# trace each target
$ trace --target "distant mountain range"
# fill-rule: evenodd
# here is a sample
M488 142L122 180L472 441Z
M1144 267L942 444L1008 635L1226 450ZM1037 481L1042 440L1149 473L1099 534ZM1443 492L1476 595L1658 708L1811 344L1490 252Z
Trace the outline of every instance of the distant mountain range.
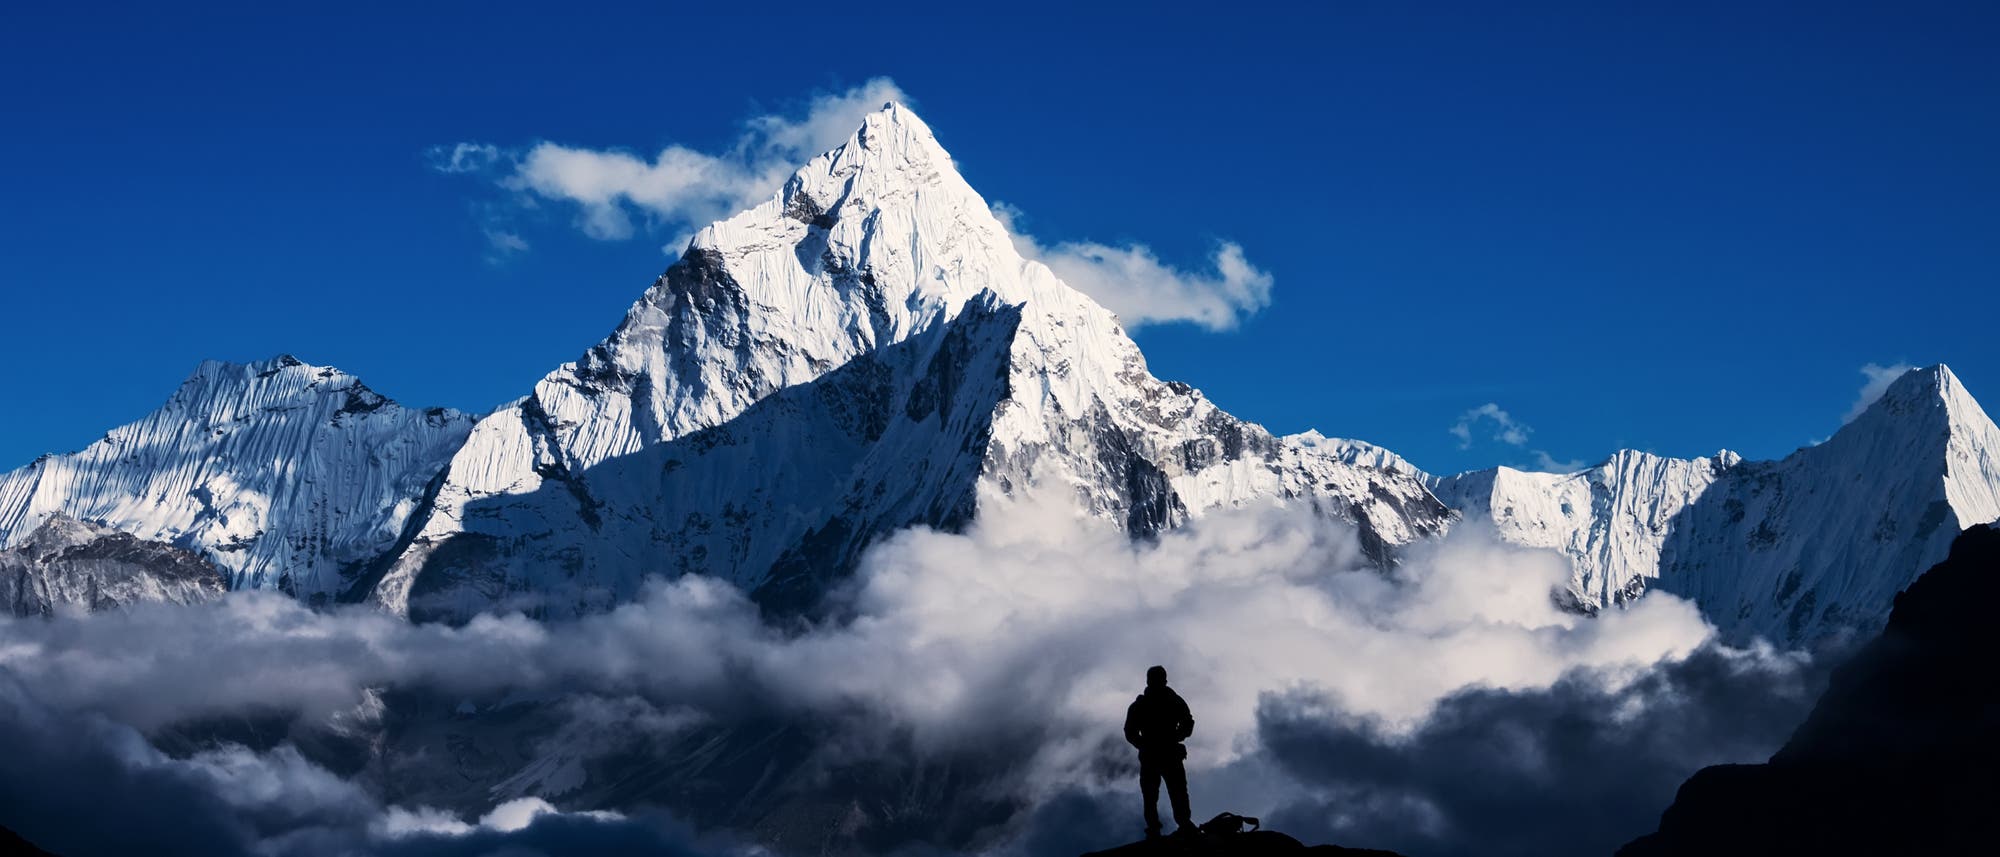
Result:
M2000 517L2000 431L1945 366L1914 370L1831 439L1775 462L1746 462L1730 452L1686 461L1626 450L1578 474L1533 473L1500 468L1437 478L1376 445L1309 434L1279 437L1218 409L1189 385L1156 379L1114 315L1017 250L921 119L893 103L872 114L846 143L807 164L764 204L703 229L606 339L547 375L525 396L482 416L400 406L342 372L285 356L254 364L203 363L162 408L73 454L45 456L0 478L0 565L15 613L203 595L190 561L206 562L232 588L279 589L311 603L363 602L418 619L451 619L494 608L568 617L632 598L646 575L700 573L732 581L775 611L808 611L874 541L913 524L959 529L979 513L982 500L1037 484L1063 486L1078 511L1142 538L1227 506L1296 503L1357 526L1369 557L1387 566L1409 545L1484 519L1507 541L1562 551L1575 570L1564 599L1581 611L1609 609L1653 588L1692 598L1727 633L1793 643L1883 625L1895 593L1942 556L1959 530ZM114 565L66 563L40 547L52 527L70 541L126 537Z

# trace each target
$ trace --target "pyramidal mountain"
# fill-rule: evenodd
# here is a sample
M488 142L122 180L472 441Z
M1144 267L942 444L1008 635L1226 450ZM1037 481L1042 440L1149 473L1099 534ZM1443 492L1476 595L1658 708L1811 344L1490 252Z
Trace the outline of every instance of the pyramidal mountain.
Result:
M769 605L804 608L876 538L914 524L956 529L975 515L982 491L1051 482L1071 488L1079 508L1140 535L1177 525L1207 509L1273 498L1302 501L1356 524L1377 554L1444 530L1450 514L1416 478L1348 464L1224 414L1188 386L1159 381L1111 313L1017 252L1008 234L921 120L899 104L872 114L845 144L802 167L764 204L699 231L683 256L635 303L609 338L544 378L529 396L482 420L453 459L423 527L372 589L375 603L414 616L451 616L519 600L556 615L592 609L632 595L646 574L700 572L729 580Z
M871 114L844 144L803 166L765 203L701 230L602 342L547 375L525 396L482 416L402 407L341 372L284 357L258 364L205 363L161 409L73 454L46 457L0 478L0 548L17 548L55 514L189 553L212 563L234 588L276 588L313 603L362 602L417 619L453 619L495 608L566 617L630 599L647 576L698 573L728 580L779 612L809 610L875 540L913 524L956 530L978 515L982 498L1054 485L1083 512L1141 538L1224 507L1295 502L1356 526L1368 555L1380 563L1468 518L1489 520L1504 540L1563 551L1576 571L1565 597L1583 611L1607 609L1653 588L1693 597L1724 630L1796 641L1885 619L1892 594L1938 558L1959 529L2000 516L2000 433L1943 366L1913 372L1833 439L1777 462L1749 463L1730 453L1687 461L1628 451L1579 474L1542 474L1500 469L1436 478L1376 445L1306 433L1282 438L1219 410L1196 389L1155 378L1115 315L1022 255L923 121L895 103Z
M1303 503L1356 524L1374 556L1445 531L1452 515L1413 474L1348 463L1335 451L1282 439L1220 411L1190 386L1156 380L1113 314L1019 253L986 202L964 182L928 127L908 109L894 103L871 115L845 144L805 165L766 203L702 230L605 340L544 378L530 394L483 417L400 408L341 373L284 358L261 365L206 364L163 409L72 456L46 457L0 480L0 537L11 543L55 511L203 553L228 572L233 586L278 588L317 601L366 601L415 618L448 618L501 607L562 616L601 608L633 595L646 575L697 572L729 580L777 608L804 608L874 540L915 523L955 529L973 518L982 494L1049 482L1067 488L1080 509L1139 536L1176 526L1212 508L1276 499Z

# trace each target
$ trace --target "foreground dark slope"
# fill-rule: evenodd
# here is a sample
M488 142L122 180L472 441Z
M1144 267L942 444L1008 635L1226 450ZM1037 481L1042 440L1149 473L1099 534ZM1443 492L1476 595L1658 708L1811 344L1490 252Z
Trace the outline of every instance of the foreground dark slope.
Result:
M1620 857L1757 854L1933 854L1981 852L1994 848L1991 815L2000 794L2000 694L2000 637L1992 632L1990 611L2000 594L2000 530L1979 525L1956 539L1949 556L1897 597L1887 629L1835 673L1831 685L1792 740L1765 764L1713 766L1692 776L1663 815L1659 830L1620 849Z
M1167 836L1083 855L1083 857L1266 857L1270 855L1300 855L1304 857L1404 857L1398 853L1379 849L1361 849L1330 845L1307 846L1280 831L1252 830L1237 833L1221 834L1205 833Z

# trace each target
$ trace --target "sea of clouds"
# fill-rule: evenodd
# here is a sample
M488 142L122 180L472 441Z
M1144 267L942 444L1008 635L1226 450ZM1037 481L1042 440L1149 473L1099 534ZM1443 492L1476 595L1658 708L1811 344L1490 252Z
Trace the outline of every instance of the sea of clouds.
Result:
M1725 648L1691 603L1656 593L1595 618L1562 611L1550 596L1570 575L1560 555L1506 546L1471 524L1408 552L1388 575L1367 566L1351 527L1276 505L1220 512L1143 543L1033 494L986 498L981 517L962 534L912 528L878 544L816 622L768 619L738 590L701 577L654 581L634 603L571 622L544 623L519 615L483 616L461 626L417 625L359 607L315 611L276 594L242 591L208 604L0 622L0 747L1 822L58 853L433 853L785 853L785 847L684 806L574 806L597 758L637 752L706 726L748 718L812 725L816 771L854 764L950 762L960 784L999 813L983 824L901 827L909 853L1067 854L1130 840L1139 831L1135 768L1118 730L1148 666L1163 663L1198 719L1187 758L1197 816L1228 810L1261 817L1305 839L1435 854L1602 854L1654 825L1681 779L1707 763L1762 760L1802 718L1822 679L1818 661L1799 653ZM433 806L369 768L321 759L289 740L188 742L188 724L292 722L367 745L388 700L414 691L449 700L544 699L560 724L540 735L548 756L490 786L491 806ZM790 789L838 789L839 778L801 777Z

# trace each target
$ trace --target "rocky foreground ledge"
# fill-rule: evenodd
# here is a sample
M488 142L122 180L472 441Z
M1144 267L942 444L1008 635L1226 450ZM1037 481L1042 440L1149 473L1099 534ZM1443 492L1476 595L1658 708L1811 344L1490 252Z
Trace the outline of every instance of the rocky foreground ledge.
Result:
M1204 857L1262 857L1266 855L1314 855L1318 857L1405 857L1395 852L1383 850L1350 848L1333 845L1308 846L1285 834L1276 831L1255 830L1225 834L1207 833L1165 836L1087 854L1082 857L1166 857L1170 855L1200 855Z
M2000 636L1993 631L1992 608L2000 599L2000 528L1976 525L1957 537L1948 557L1896 597L1887 629L1835 672L1829 687L1793 738L1765 764L1706 767L1684 784L1655 832L1626 845L1617 857L1718 857L1779 854L1872 855L1992 853L1993 813L2000 801Z

